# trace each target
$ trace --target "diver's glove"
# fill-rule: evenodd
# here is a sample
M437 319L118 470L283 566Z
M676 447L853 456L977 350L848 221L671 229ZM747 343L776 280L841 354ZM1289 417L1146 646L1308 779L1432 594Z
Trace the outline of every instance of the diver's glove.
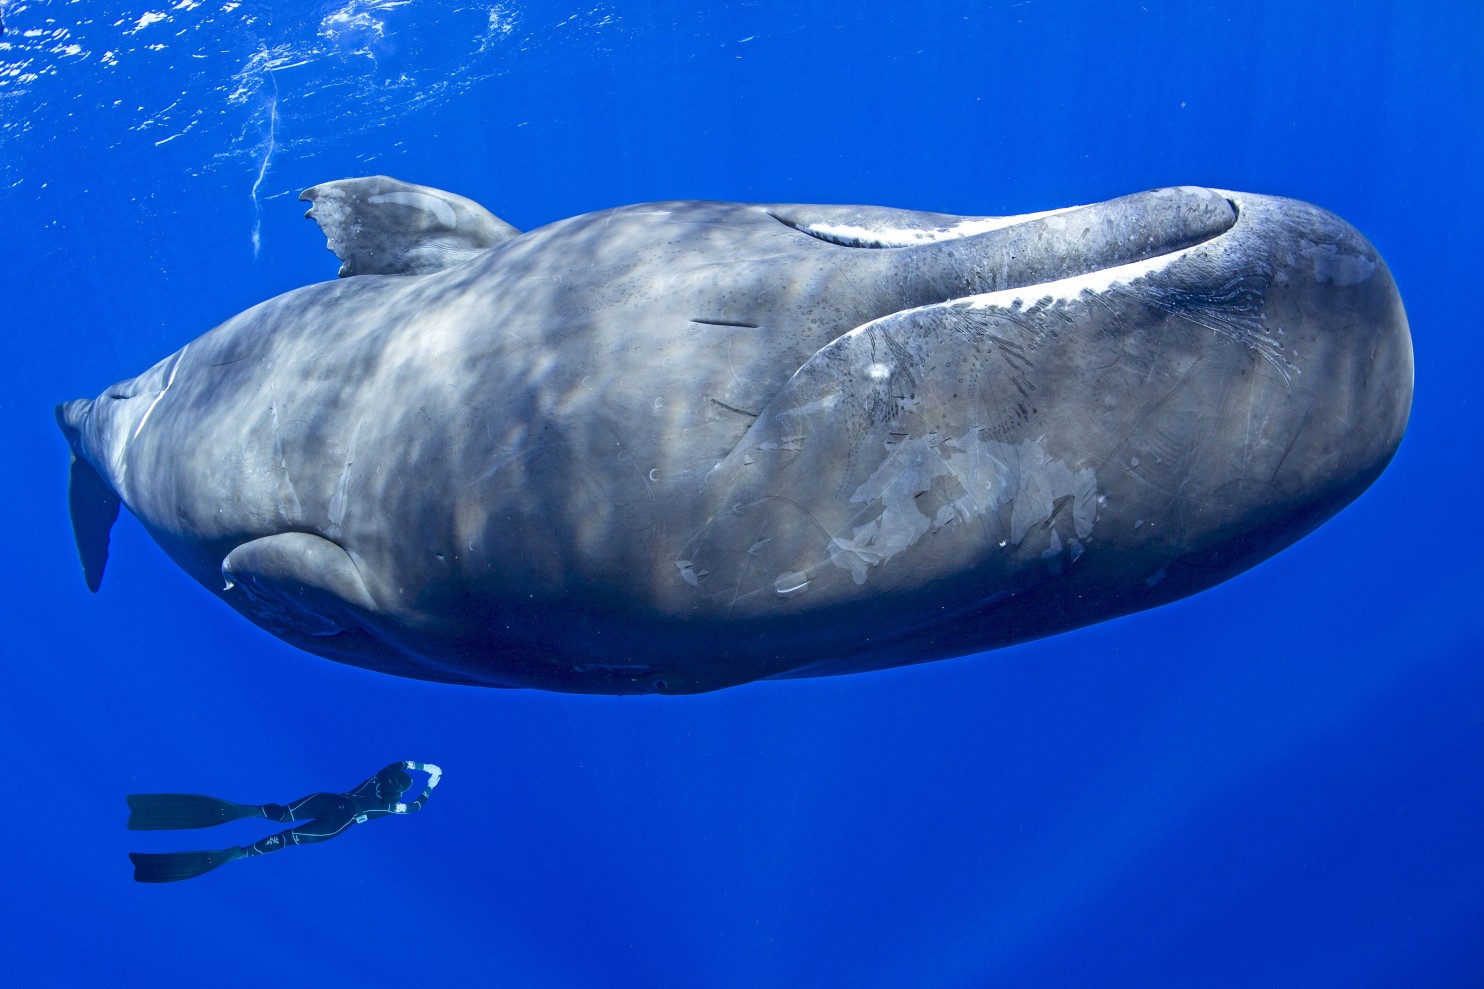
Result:
M436 765L430 764L425 764L421 767L430 775L428 786L430 789L437 786L441 778L442 772L441 768Z

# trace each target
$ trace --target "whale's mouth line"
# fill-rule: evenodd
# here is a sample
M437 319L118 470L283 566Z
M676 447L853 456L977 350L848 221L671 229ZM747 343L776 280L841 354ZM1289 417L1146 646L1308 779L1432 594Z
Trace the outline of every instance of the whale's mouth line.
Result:
M1003 216L967 217L958 222L929 228L874 228L846 223L808 221L777 210L766 210L769 216L788 227L823 242L842 247L874 250L907 248L967 238L1083 208L1075 205L1045 211Z
M846 333L859 332L875 324L921 316L956 308L1021 310L1042 303L1066 302L1090 295L1100 295L1114 289L1125 289L1141 279L1172 266L1199 249L1204 248L1232 234L1241 218L1241 209L1236 201L1226 198L1236 218L1229 227L1204 239L1143 258L1115 263L1058 278L958 296L898 310L861 324Z
M955 222L932 226L868 226L856 223L820 221L775 208L764 210L768 215L789 228L831 245L855 249L878 250L895 250L961 240L1013 227L1041 222L1053 217L1096 207L1075 205L1050 210L1005 216L966 217ZM1228 195L1221 195L1231 211L1231 220L1222 229L1210 232L1201 242L1214 240L1228 232L1240 222L1241 210L1235 199ZM1176 244L1159 253L1173 253L1191 245L1188 239L1183 243Z

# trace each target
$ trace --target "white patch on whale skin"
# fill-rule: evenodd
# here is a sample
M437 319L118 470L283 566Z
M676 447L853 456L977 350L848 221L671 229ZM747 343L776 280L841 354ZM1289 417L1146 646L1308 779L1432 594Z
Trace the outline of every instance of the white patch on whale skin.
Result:
M1082 208L1078 205L1012 216L965 218L959 222L931 229L873 228L848 224L815 223L801 224L797 229L828 241L877 248L891 248L906 247L966 238Z
M1008 542L1017 545L1055 513L1058 500L1072 498L1070 520L1077 536L1072 547L1072 561L1081 555L1095 523L1098 497L1095 472L1087 467L1075 469L1050 455L1040 439L1014 444L984 438L980 430L972 430L963 436L945 437L935 434L909 437L892 445L879 465L851 496L851 501L877 513L870 520L831 540L829 552L834 565L850 572L856 584L865 584L869 571L916 544L923 536L955 521L971 521L1010 506ZM931 516L922 512L917 498L933 489L940 478L939 489L947 496L956 486L958 495ZM1052 529L1051 544L1059 558L1062 551L1061 537Z
M181 363L190 344L181 349L172 367L164 387L157 393L143 414L129 440L137 439L145 424L156 407L173 385Z
M452 229L457 227L456 213L450 205L436 197L412 191L397 191L370 196L369 202L377 205L388 203L420 209L434 214L441 226Z
M675 564L683 579L692 586L697 586L711 573L706 570L697 570L691 560L676 560Z
M359 432L364 419L359 419L354 427L346 454L344 467L340 473L327 509L328 524L325 533L326 537L332 540L337 539L342 535L342 525L346 507L349 476L356 459Z
M1343 287L1358 284L1370 278L1376 269L1376 261L1358 254L1343 254L1335 244L1321 244L1305 240L1300 243L1300 252L1313 266L1316 279L1321 282L1329 282Z
M777 575L774 582L774 589L777 596L786 599L800 595L808 589L810 580L807 574L800 572L788 572Z
M1085 273L1053 281L970 296L958 301L976 308L1011 308L1039 302L1049 299L1054 302L1074 301L1085 294L1102 294L1117 286L1126 286L1138 279L1167 268L1196 248L1185 248L1173 252Z
M129 464L127 454L130 446L138 437L155 409L173 385L189 344L167 360L171 361L169 373L163 386L155 393L132 431L126 432L110 427L106 432L107 455L116 487L122 496L125 491ZM140 397L132 394L117 395L111 390L104 397L132 401ZM139 377L151 376L161 365L157 365ZM132 383L124 383L124 387Z
M270 411L274 441L273 448L273 467L281 474L283 485L283 492L287 500L281 498L276 505L280 515L280 522L287 525L294 525L302 515L302 508L292 478L289 473L288 464L282 441L282 429L278 413L277 402L270 403Z

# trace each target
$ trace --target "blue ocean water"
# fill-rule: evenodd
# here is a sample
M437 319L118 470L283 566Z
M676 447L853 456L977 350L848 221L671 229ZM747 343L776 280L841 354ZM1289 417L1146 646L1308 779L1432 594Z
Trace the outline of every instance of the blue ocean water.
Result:
M1474 3L1074 0L890 3L350 0L295 3L0 0L0 270L6 342L0 433L5 559L0 597L0 734L12 778L1 946L7 984L344 985L383 979L521 986L1477 986L1484 982L1484 581L1466 511L1480 485L1479 217L1484 216L1484 9ZM1301 543L1229 583L1173 606L996 653L864 676L757 684L690 698L605 698L451 687L380 676L298 653L230 612L173 566L131 519L120 520L102 592L89 595L76 562L66 511L66 452L51 407L136 373L241 308L337 270L295 196L317 181L380 172L468 195L522 229L601 207L666 198L867 203L967 214L1024 213L1184 182L1308 199L1343 216L1378 245L1406 299L1417 356L1416 404L1401 453L1369 493ZM136 885L126 853L248 842L262 826L169 835L125 831L126 792L193 791L259 803L345 786L402 757L441 763L447 775L426 810L180 884Z

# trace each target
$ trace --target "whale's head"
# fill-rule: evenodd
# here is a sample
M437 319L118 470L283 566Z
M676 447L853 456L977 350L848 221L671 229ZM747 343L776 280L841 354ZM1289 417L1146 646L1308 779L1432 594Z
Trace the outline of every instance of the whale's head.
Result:
M841 271L862 255L877 272L869 290L840 286L845 299L884 291L892 310L846 327L781 381L713 474L705 524L675 555L683 576L708 575L689 591L766 615L812 596L845 619L871 625L870 609L882 594L914 598L933 622L934 649L947 654L1033 637L1173 600L1226 579L1300 538L1352 500L1378 476L1398 447L1407 423L1414 380L1410 334L1395 283L1374 248L1354 229L1328 212L1289 199L1181 187L1027 217L956 218L847 207L768 207L768 212L832 255ZM845 658L809 670L859 668L869 661ZM879 629L899 658L902 639Z

